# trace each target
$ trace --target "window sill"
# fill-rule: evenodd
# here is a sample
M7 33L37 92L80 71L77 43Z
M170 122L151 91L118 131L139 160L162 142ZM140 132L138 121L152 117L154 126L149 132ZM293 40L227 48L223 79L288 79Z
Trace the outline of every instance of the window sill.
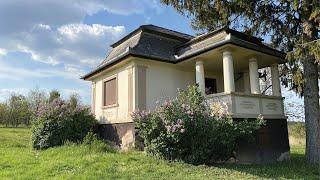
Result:
M102 106L102 109L107 109L117 107L120 105L117 103L115 104L104 106Z

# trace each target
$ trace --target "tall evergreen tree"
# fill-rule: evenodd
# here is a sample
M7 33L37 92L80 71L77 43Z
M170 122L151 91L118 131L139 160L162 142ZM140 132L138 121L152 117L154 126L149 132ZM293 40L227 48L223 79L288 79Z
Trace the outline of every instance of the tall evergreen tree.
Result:
M265 36L270 36L271 40L271 45L283 51L287 52L287 58L289 62L283 66L283 83L304 96L305 112L306 132L307 136L306 141L306 160L311 163L319 163L320 159L320 141L319 86L318 82L320 69L319 67L320 57L320 42L319 38L320 24L320 0L253 0L249 1L245 0L160 0L165 4L173 6L177 11L192 18L192 24L193 28L201 32L205 32L226 26L244 32L248 34L262 37Z

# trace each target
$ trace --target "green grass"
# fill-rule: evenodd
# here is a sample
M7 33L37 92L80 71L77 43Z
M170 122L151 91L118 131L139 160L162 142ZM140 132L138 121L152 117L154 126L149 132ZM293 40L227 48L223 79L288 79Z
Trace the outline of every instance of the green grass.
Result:
M305 146L305 139L306 135L305 130L305 123L303 122L288 122L288 132L290 135L289 140L291 145L300 146ZM304 138L301 138L302 137Z
M300 145L291 147L291 160L287 162L263 165L224 165L212 167L204 166L195 166L178 162L172 163L150 157L141 152L115 153L111 153L95 151L90 150L88 147L80 145L68 145L41 151L32 151L30 143L30 129L24 128L0 128L0 179L45 179L49 178L62 179L144 179L238 179L255 179L259 178L276 179L319 179L319 173L318 168L306 165L304 161L304 147Z

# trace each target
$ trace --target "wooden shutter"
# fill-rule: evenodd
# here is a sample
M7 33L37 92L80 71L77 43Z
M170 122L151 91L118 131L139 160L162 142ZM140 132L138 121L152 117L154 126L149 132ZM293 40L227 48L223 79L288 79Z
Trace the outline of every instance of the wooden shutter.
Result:
M113 105L117 103L117 85L116 78L115 78L108 80L104 82L104 106Z

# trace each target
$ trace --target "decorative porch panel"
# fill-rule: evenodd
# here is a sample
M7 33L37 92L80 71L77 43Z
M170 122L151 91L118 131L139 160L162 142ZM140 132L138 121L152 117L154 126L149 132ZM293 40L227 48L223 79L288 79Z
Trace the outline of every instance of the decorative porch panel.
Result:
M230 93L221 93L209 95L207 96L207 100L209 104L216 102L226 103L228 107L228 110L231 114L233 118L257 118L261 114L266 119L286 119L284 112L283 98L276 96L271 96L256 94L251 94L249 95L241 93L232 92Z

